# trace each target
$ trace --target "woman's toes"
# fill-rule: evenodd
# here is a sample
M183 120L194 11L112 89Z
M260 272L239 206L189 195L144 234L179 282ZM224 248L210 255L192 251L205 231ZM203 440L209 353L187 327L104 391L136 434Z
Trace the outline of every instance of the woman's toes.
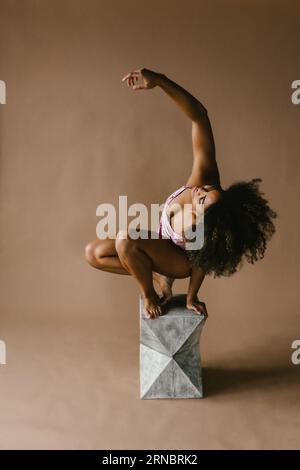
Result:
M150 318L150 315L148 311L144 308L144 315L146 318Z

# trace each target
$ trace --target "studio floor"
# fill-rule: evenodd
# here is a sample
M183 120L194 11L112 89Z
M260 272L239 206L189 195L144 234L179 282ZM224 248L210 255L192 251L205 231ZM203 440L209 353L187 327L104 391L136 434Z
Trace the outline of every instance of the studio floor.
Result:
M137 318L133 329L125 334L122 323L109 318L65 321L58 320L39 322L34 320L15 323L7 321L2 322L1 334L7 345L7 364L0 367L1 399L0 449L245 449L278 449L299 448L300 366L286 366L286 358L279 359L280 344L273 348L267 343L265 353L260 349L227 350L224 354L210 352L209 361L207 357L204 328L201 346L204 368L204 399L178 400L139 400L139 327Z

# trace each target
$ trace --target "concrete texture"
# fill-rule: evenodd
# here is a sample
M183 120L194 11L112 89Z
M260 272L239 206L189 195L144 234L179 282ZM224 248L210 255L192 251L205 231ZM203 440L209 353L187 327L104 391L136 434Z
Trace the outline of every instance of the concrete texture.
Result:
M140 393L142 399L169 398L202 398L203 394L201 366L200 362L199 339L206 317L186 309L186 295L178 294L164 307L162 316L155 319L147 319L144 315L144 304L140 295Z

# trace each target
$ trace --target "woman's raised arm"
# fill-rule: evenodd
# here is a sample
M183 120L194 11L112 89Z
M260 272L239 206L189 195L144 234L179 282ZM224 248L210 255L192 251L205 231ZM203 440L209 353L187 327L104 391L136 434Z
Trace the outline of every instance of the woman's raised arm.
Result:
M219 173L215 156L215 147L212 129L206 108L204 107L202 103L182 87L170 79L164 74L155 72L148 69L142 68L126 75L123 80L127 80L128 86L132 86L132 90L141 90L150 89L159 86L178 106L187 116L192 122L192 137L193 159L192 171L186 184L193 186L201 186L207 184L215 184L220 183ZM135 81L140 78L142 79L142 84L135 84Z
M216 184L220 183L219 173L215 156L215 146L213 134L207 111L203 104L182 87L174 82L164 75L159 74L158 82L158 86L168 94L182 110L192 121L192 137L193 163L191 173L186 184L192 186L200 186L208 184Z

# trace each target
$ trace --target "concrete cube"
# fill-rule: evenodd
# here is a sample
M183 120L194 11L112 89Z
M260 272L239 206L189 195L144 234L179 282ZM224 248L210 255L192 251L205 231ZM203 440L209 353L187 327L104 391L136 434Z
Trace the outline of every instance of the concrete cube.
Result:
M186 308L186 295L181 294L174 296L168 304L164 306L162 315L155 319L149 319L145 317L142 297L140 295L140 399L185 398L203 398L203 393L201 368L200 359L200 336L206 317Z

